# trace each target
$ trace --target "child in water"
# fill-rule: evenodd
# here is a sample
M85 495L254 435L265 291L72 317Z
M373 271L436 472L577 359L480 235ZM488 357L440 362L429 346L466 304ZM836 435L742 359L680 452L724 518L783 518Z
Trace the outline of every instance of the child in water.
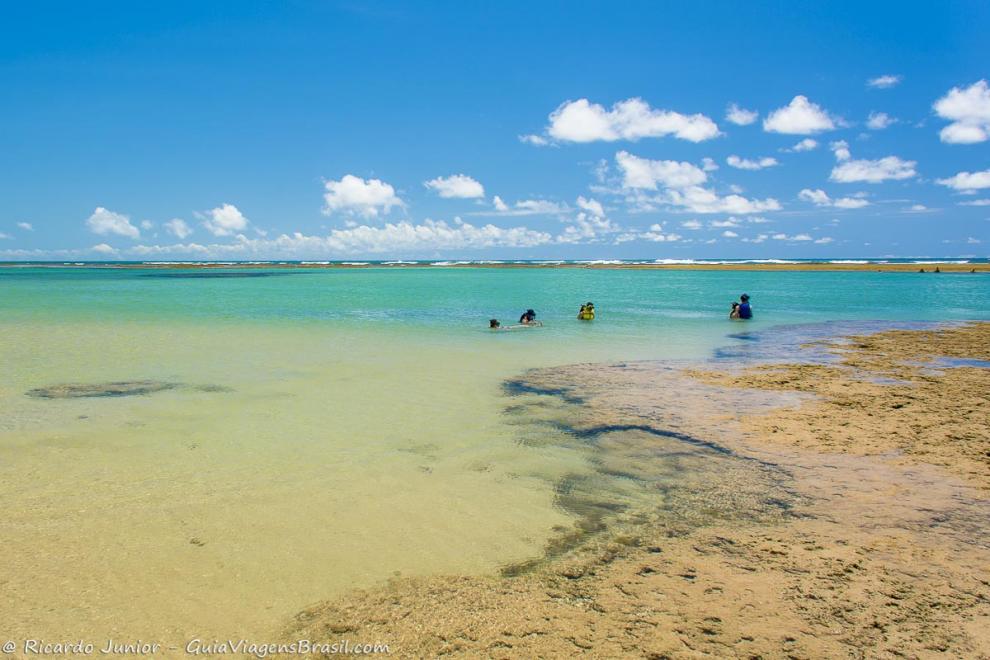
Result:
M577 320L594 320L595 316L595 311L594 304L589 301L581 306L580 310L577 316Z
M739 311L739 302L732 302L730 311L729 318L735 320L740 318Z

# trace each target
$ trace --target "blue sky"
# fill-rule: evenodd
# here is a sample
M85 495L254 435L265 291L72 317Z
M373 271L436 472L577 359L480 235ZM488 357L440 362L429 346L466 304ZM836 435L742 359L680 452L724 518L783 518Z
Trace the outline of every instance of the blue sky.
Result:
M956 256L990 254L990 43L990 5L982 2L674 3L247 2L7 3L0 33L0 259L694 258Z

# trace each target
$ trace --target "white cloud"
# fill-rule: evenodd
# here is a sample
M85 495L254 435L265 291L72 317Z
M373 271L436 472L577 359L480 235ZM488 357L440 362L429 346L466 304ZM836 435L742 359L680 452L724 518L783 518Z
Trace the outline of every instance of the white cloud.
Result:
M990 199L979 199L975 200L967 201L963 202L959 202L958 205L963 206L970 206L979 207L990 206Z
M18 222L16 226L20 229L26 231L34 231L33 224L26 222Z
M820 237L822 238L815 239L814 242L816 244L828 244L834 242L834 239L830 237Z
M283 234L273 239L264 238L250 239L240 234L233 243L203 245L194 243L166 245L139 245L127 252L140 256L193 255L202 258L235 257L250 258L304 257L325 258L331 255L358 255L365 254L427 252L441 250L492 248L496 247L523 248L548 244L554 240L551 234L522 227L503 228L492 225L476 226L456 219L451 223L429 220L416 224L406 221L379 226L359 225L344 229L335 229L324 236L312 236L299 233Z
M941 130L940 137L942 142L954 144L969 144L983 142L990 139L990 90L986 80L981 80L964 89L954 87L934 104L934 109L939 116L952 122Z
M762 200L745 198L735 193L721 198L714 191L698 186L693 186L679 190L672 189L667 191L667 202L674 205L683 207L690 212L704 214L725 213L729 214L744 215L780 210L781 206L776 199L770 198Z
M692 219L681 223L681 227L690 230L698 230L702 228L702 223L696 219Z
M576 201L576 205L581 210L574 218L567 221L568 225L557 240L563 243L571 243L593 241L602 235L616 232L620 229L606 217L603 206L596 200L579 196Z
M91 232L101 235L114 234L136 239L140 237L140 232L138 228L131 224L129 216L113 212L103 207L97 207L93 213L86 221L86 225Z
M117 250L111 246L105 243L101 243L95 245L90 248L90 251L98 254L107 255L112 255L117 254Z
M620 151L615 156L617 164L623 173L623 185L628 188L657 190L658 185L669 188L679 188L703 183L708 180L706 173L700 168L690 163L666 160L662 161L655 161L638 157L625 151Z
M818 147L818 142L811 138L805 138L789 149L784 149L785 152L803 152L813 150Z
M551 143L546 138L538 135L532 134L518 136L519 140L524 143L529 144L535 146L547 146Z
M813 190L809 189L802 189L798 196L801 200L813 203L817 206L828 207L832 207L842 209L852 209L861 208L869 205L868 201L862 198L846 197L835 199L830 198L825 191L818 189Z
M183 220L178 218L174 218L164 223L164 227L167 232L175 236L181 240L183 240L193 233L193 229Z
M830 143L830 147L838 161L845 161L851 159L851 153L848 144L845 140Z
M875 160L852 160L850 151L846 142L840 141L832 144L832 148L839 163L833 169L830 176L830 180L844 183L858 182L877 183L887 180L901 180L911 178L917 175L915 169L916 161L907 161L895 156L890 156Z
M503 201L501 197L495 196L493 200L493 210L471 212L467 215L482 216L517 216L540 215L557 215L568 212L570 208L565 204L546 200L520 200L511 206Z
M550 114L547 132L550 136L561 141L578 142L633 140L649 137L661 137L669 135L693 142L698 142L714 138L719 135L718 127L711 119L702 114L686 115L671 111L653 109L642 99L633 98L615 103L608 111L602 105L590 103L587 99L565 102Z
M815 103L811 102L805 96L799 95L794 97L788 105L771 112L763 122L764 131L786 134L812 134L833 129L837 126L835 121L828 113Z
M149 220L142 220L140 223L140 228L143 230L150 230L154 227L154 223Z
M922 204L914 204L905 210L905 212L912 213L921 213L928 212L930 209L926 206Z
M810 235L806 234L788 235L784 233L777 233L770 236L774 240L792 242L803 242L812 241L813 239Z
M481 183L469 176L462 174L458 174L447 177L439 177L424 183L425 186L435 191L443 198L461 198L468 199L485 197L484 189Z
M721 236L727 238L736 238L739 236L737 233L730 230L724 230L726 231L722 232Z
M635 231L622 234L617 237L614 242L618 244L636 240L644 240L652 242L674 242L679 241L683 238L681 235L671 232L664 232L662 224L656 223L651 225L647 231Z
M967 240L967 244L980 244L983 242L982 241L973 237L968 237Z
M897 122L897 120L882 112L871 112L868 118L867 127L873 130L882 130Z
M717 171L719 168L719 166L712 158L706 157L702 159L702 168L704 172Z
M203 226L215 236L229 236L245 230L248 226L249 222L236 206L226 203L203 214L197 214L203 221Z
M885 74L887 75L882 75L867 81L867 86L875 88L884 89L893 87L900 83L903 77L901 75L897 75Z
M734 217L730 217L725 220L721 221L712 221L708 224L713 228L738 227L741 223Z
M777 165L778 161L771 157L765 157L755 160L745 159L735 155L730 155L727 159L727 163L732 167L745 170L759 170Z
M14 238L10 235L2 232L0 232L0 240L6 240Z
M759 116L758 112L744 109L733 102L728 108L726 114L726 120L734 124L742 126L749 125L755 122Z
M348 173L338 181L332 180L325 182L324 206L323 213L329 215L337 211L352 215L359 215L366 218L377 218L380 213L388 214L393 207L403 207L404 203L395 193L394 188L389 184L377 179L366 180Z
M990 169L982 171L974 172L960 172L951 177L943 179L937 179L937 183L963 192L974 191L979 189L990 188Z

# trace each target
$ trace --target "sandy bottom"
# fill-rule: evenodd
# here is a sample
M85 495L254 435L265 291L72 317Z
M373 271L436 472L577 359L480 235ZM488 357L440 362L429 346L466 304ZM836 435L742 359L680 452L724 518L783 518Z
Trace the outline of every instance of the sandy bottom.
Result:
M556 528L543 559L506 567L500 577L457 576L397 579L380 588L353 592L303 610L278 634L284 639L348 639L384 643L399 657L568 657L581 652L593 657L990 657L990 416L990 370L973 360L990 359L990 323L928 332L895 331L828 344L833 363L764 366L718 373L649 362L539 369L507 384L507 412L518 423L524 443L586 447L597 470L560 479L555 499L577 522Z

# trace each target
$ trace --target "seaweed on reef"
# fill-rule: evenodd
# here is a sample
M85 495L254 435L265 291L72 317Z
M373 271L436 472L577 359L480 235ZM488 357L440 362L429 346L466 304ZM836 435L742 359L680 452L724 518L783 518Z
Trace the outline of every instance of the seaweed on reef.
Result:
M115 398L134 396L144 396L160 392L176 390L183 388L206 393L225 393L234 391L230 387L212 384L190 386L175 382L146 380L137 380L133 381L118 381L99 383L65 383L31 389L25 393L28 397L43 399Z

